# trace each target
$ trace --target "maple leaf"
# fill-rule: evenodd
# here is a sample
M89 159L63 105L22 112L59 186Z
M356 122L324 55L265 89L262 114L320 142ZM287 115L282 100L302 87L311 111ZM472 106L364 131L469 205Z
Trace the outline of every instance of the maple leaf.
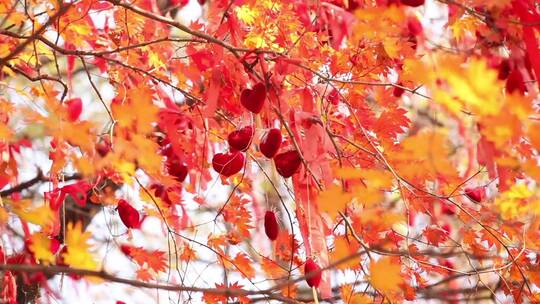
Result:
M536 149L540 151L540 132L537 131L540 130L540 123L535 123L530 125L528 131L528 135L530 139L532 144Z
M203 299L205 303L224 303L235 302L244 303L249 303L251 302L247 296L232 296L228 297L224 295L222 295L211 293L203 293ZM237 282L233 282L226 286L225 284L221 284L215 283L215 287L220 289L235 290L242 289L244 285L242 285Z
M353 192L352 196L356 198L367 206L370 206L374 204L379 203L383 200L383 191L389 189L392 185L393 181L393 177L390 172L380 170L364 169L347 167L345 168L341 168L336 171L336 175L337 175L345 179L358 179L362 180L362 184L353 188L352 191ZM330 196L331 205L340 206L342 205L338 203L340 197L335 194L334 195L338 201L334 201Z
M255 21L259 16L259 12L256 10L247 5L241 5L243 6L236 7L235 11L238 18L240 20L249 25L249 24L253 24Z
M337 237L334 241L334 248L330 256L332 261L335 262L349 257L358 251L360 244L354 240L348 241L343 237ZM338 269L348 269L346 268L356 269L361 266L360 263L360 256L357 256L345 262L338 265Z
M455 21L450 27L452 31L454 38L458 41L462 41L465 37L466 33L470 35L474 33L478 26L482 24L476 17L470 15L466 15L461 18Z
M538 11L530 0L465 0L439 5L448 24L433 29L428 9L408 7L424 1L356 0L300 1L268 0L219 1L199 0L200 20L185 23L183 5L198 6L197 1L172 0L168 9L156 1L45 1L38 19L15 2L0 1L0 14L6 20L0 39L1 87L8 91L0 99L0 227L9 224L14 214L27 238L22 253L6 257L0 247L0 262L53 264L55 260L74 268L95 268L87 222L74 224L73 211L90 208L85 194L91 191L90 201L111 208L120 195L138 193L144 202L145 214L175 231L209 235L206 243L212 252L201 256L187 241L174 253L194 271L219 260L227 270L251 284L248 297L235 297L225 292L245 288L232 277L215 287L219 294L205 293L202 300L209 303L249 302L282 295L292 301L305 297L288 276L312 256L322 268L360 251L360 245L351 235L351 228L368 246L409 251L418 262L413 270L405 258L390 255L362 256L323 272L318 290L321 299L356 303L416 301L417 295L437 294L436 282L469 270L467 265L480 265L485 254L496 269L508 264L500 293L515 302L538 302L539 292L522 287L525 279L537 285L540 277L531 252L540 248L540 184L538 102ZM209 160L218 151L233 151L226 141L231 131L249 124L255 131L252 145L242 152L249 161L244 174L230 179L229 200L219 216L203 228L197 216L214 207L215 183ZM303 161L298 171L287 180L276 174L272 159L261 156L260 137L269 128L277 128L283 137L281 151L297 150ZM282 191L293 199L285 201L295 231L282 228L276 240L253 239L254 218L274 209ZM137 280L152 281L169 267L165 251L122 245L122 252L137 265ZM268 88L264 109L257 114L246 112L240 100L243 90L260 82ZM443 257L432 255L449 237L439 226L448 225L468 254ZM468 184L489 187L490 200L474 206L458 192ZM340 286L329 280L343 271L366 277L377 293L370 295L357 282ZM453 198L465 212L439 216L443 197ZM0 298L14 302L17 280L7 271L4 280L11 283ZM65 249L56 258L55 241L60 229L60 214L65 224ZM26 167L48 168L47 154L51 162L49 171L26 183ZM239 244L273 250L261 258L236 249ZM415 230L433 251L417 242L403 248L404 236ZM454 293L470 289L468 280L456 280L448 286ZM62 187L65 172L85 177L78 183ZM138 232L126 236L144 247L149 240ZM341 211L351 219L351 226L333 222ZM272 296L263 292L269 279L278 284ZM403 95L389 85L401 84L413 91ZM56 43L46 37L53 32L62 38ZM506 247L512 255L492 256ZM42 282L35 274L27 274L29 281ZM45 203L35 200L45 188ZM140 185L152 188L152 198ZM88 63L98 72L86 73ZM19 140L29 141L22 152ZM173 159L181 168L170 170ZM88 77L72 77L79 70ZM514 244L528 244L524 252ZM434 36L441 30L451 35ZM194 201L200 208L186 207ZM108 139L106 150L99 144ZM9 250L20 246L6 243ZM257 269L262 276L254 281Z
M287 275L287 270L282 267L275 261L269 258L263 256L262 259L261 264L260 264L262 269L270 278L275 279L282 278Z
M298 290L298 285L294 284L290 284L286 286L284 286L281 290L281 294L286 297L293 298L297 298Z
M224 250L223 249L227 244L227 240L226 236L222 235L216 235L210 234L208 237L207 244L212 248L218 252L221 256L225 256Z
M67 250L63 255L64 261L69 266L77 268L96 270L98 265L90 251L90 246L87 242L91 236L90 232L82 231L82 225L80 221L75 224L70 222L67 226L67 230L66 234L65 243Z
M148 268L140 268L136 270L136 275L137 279L143 281L148 282L152 280L153 278L153 277Z
M146 266L152 270L157 273L167 270L167 259L166 252L158 250L154 250L152 251L143 249L142 247L135 247L127 245L122 245L123 251L128 255L141 267Z
M429 243L438 246L442 243L443 243L448 239L448 235L444 230L434 227L428 227L421 233L425 236Z
M379 170L348 167L336 169L336 175L345 179L364 179L371 187L378 188L384 188L391 187L393 182L393 177L390 172Z
M290 261L295 253L298 249L299 245L297 240L286 230L280 230L277 238L275 241L275 252L277 257L286 261ZM293 241L290 239L293 238Z
M131 178L135 175L135 171L136 167L133 163L125 161L121 160L123 161L118 161L115 165L117 171L120 175L125 183L129 184L133 184L133 178Z
M367 295L356 292L350 284L347 284L340 287L340 291L341 299L345 302L343 303L365 304L369 304L373 302L371 298Z
M408 111L402 108L390 108L383 111L378 118L374 127L374 131L378 134L382 136L386 136L394 141L396 140L398 135L404 133L409 127L411 122L407 115Z
M43 204L38 206L34 206L31 200L21 200L17 201L11 201L12 208L13 212L17 214L21 219L30 223L38 225L44 228L51 228L54 224L57 218L51 209L47 204Z
M503 193L496 199L495 204L500 211L502 218L512 219L516 218L521 215L525 214L531 211L531 206L538 206L538 204L534 204L530 200L535 193L524 184L514 184L509 190ZM536 213L540 212L540 208L534 211L538 212Z
M195 250L190 246L186 245L184 245L182 249L182 253L179 256L181 260L186 262L193 261L197 259L197 254Z
M255 276L255 269L251 266L252 262L245 253L238 253L235 258L230 262L233 263L235 267L239 271L242 276L246 278L251 279Z
M347 205L353 198L353 193L348 193L343 191L341 186L337 185L333 185L324 191L319 194L319 206L320 210L329 214L333 219L337 216L339 211L343 211Z
M233 197L225 207L223 210L223 214L225 221L230 222L242 237L247 237L251 234L249 230L253 228L251 224L251 214L245 206L251 202L246 199L242 199L237 197Z
M437 132L425 130L407 138L401 142L401 151L389 151L387 154L389 159L393 164L396 170L406 179L413 180L417 178L424 179L435 179L443 173L447 179L457 178L457 174L456 169L449 159L450 151L446 135L440 132Z
M489 69L485 61L473 59L468 64L466 68L460 65L459 61L455 58L449 57L440 58L441 62L440 66L437 66L437 75L443 83L446 82L447 87L438 88L434 93L435 100L444 105L453 113L459 113L463 106L469 107L475 114L482 115L490 115L498 113L503 105L503 101L501 91L502 85L501 81L497 79L497 73L494 69Z
M372 262L370 265L370 282L373 286L375 288L384 294L388 296L397 292L401 290L400 285L404 282L403 278L401 274L401 266L389 257L383 257L377 261Z
M30 248L34 254L35 258L42 261L45 264L51 264L55 262L56 257L51 251L51 241L46 234L38 232L31 235L31 243Z

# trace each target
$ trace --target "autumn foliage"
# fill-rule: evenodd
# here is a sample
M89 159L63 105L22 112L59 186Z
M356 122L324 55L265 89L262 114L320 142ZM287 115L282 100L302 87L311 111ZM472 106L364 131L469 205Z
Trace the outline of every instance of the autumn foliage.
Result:
M540 6L531 0L75 0L0 0L0 303L71 302L83 296L93 303L135 303L134 290L145 290L142 301L229 303L267 302L450 303L484 301L500 303L540 303L540 100L537 80L540 75ZM107 300L90 298L96 290L107 290Z

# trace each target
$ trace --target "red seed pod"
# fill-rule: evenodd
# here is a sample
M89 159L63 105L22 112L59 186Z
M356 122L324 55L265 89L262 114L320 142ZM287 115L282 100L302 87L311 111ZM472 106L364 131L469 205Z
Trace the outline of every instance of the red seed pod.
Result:
M407 20L407 28L410 34L416 36L422 34L423 30L422 24L416 16L409 16Z
M292 150L276 155L274 158L275 165L277 170L280 175L286 178L290 177L297 172L302 162L300 156L296 150Z
M454 205L444 204L442 204L442 206L441 210L443 214L447 215L452 216L456 214L456 209Z
M68 116L69 120L73 122L77 120L82 112L82 100L79 98L76 98L65 101L65 102L67 106Z
M464 192L467 197L471 200L476 203L481 203L484 199L486 195L486 191L485 187L481 186L483 187L469 188L464 189Z
M315 272L320 271L321 268L311 258L308 258L305 263L304 268L304 275L307 276ZM318 287L320 283L322 275L322 272L318 272L318 273L313 275L306 279L307 284L311 287Z
M121 220L126 227L132 229L139 229L141 224L139 212L129 204L126 200L122 199L121 198L118 202L118 212Z
M111 150L111 144L109 140L107 139L103 139L105 140L102 140L96 144L95 148L97 152L101 157L105 157Z
M519 70L515 69L509 73L506 83L506 89L508 93L512 93L517 90L520 94L524 94L526 90L526 88L523 77Z
M268 158L273 158L279 150L282 142L282 136L280 130L275 128L272 128L267 132L261 140L259 146L261 153Z
M425 2L425 0L401 0L401 2L404 6L405 5L413 7L418 7L424 4Z
M508 59L503 59L498 66L498 79L503 80L507 79L511 71L510 62Z
M241 151L246 151L249 147L251 143L254 134L254 130L252 126L246 126L246 127L236 130L232 132L228 135L228 142L230 146L236 150Z
M241 152L235 151L234 152L224 153L219 153L215 154L212 160L212 165L214 170L223 176L228 177L237 173L243 168L244 164L244 156Z
M394 86L393 91L393 95L398 98L402 96L405 91L404 88L400 87ZM403 86L401 82L398 83L399 86Z
M264 224L265 232L268 238L273 241L277 239L279 232L279 225L276 218L275 213L272 211L266 211L265 215Z
M244 89L241 93L241 104L247 109L252 112L256 114L260 113L264 105L266 97L266 88L264 83L258 83L251 89Z

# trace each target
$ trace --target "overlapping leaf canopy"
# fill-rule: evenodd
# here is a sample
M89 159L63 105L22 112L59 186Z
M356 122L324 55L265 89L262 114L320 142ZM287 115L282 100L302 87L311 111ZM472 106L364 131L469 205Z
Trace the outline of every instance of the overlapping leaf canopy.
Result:
M3 236L0 268L6 284L0 295L7 304L36 299L20 298L27 286L37 286L45 298L57 296L52 276L67 272L73 281L87 280L97 288L105 281L178 292L168 297L181 301L240 302L273 300L292 303L316 300L303 281L305 260L311 258L324 269L316 298L354 303L395 303L430 300L445 302L488 299L518 303L537 301L540 278L538 265L540 196L540 118L538 97L540 12L533 0L436 0L415 7L403 0L339 0L317 1L244 0L174 1L139 0L1 1L0 7L0 226ZM260 144L270 129L278 129L283 140L275 157L261 153ZM277 215L279 230L275 242L265 236L263 218L268 209ZM247 149L231 148L229 133L247 126Z

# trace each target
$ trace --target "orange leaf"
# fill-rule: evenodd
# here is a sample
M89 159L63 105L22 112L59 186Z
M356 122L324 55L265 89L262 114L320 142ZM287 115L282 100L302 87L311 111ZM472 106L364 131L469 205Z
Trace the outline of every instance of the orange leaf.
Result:
M275 261L269 258L263 256L262 259L261 263L261 267L268 277L274 279L282 278L286 276L287 275L287 271Z
M341 297L344 303L359 304L368 304L373 303L372 299L369 296L356 292L350 284L346 284L341 287L340 290Z
M144 249L140 247L135 247L124 245L122 247L124 253L131 257L141 268L146 264L148 268L156 272L165 271L167 268L167 261L166 252L158 250L149 251Z
M234 266L240 273L243 277L250 279L252 279L255 275L255 270L251 264L252 262L245 253L238 253L234 259L230 262L235 265Z
M370 268L370 281L374 288L375 288L387 296L394 294L401 290L400 285L404 283L401 273L401 268L400 264L388 257L384 257L376 261L371 263Z
M342 236L335 238L334 245L334 249L330 255L332 263L349 257L359 250L360 246L357 241L353 240L349 242ZM353 258L352 258L346 262L342 263L338 265L338 269L357 268L360 266L360 257L358 256Z
M136 277L138 280L145 281L147 282L152 280L153 277L150 272L147 268L141 268L136 270Z
M324 191L320 193L319 198L319 207L321 211L329 214L333 219L337 216L339 211L343 211L347 205L353 198L353 193L342 192L341 186L337 185L333 185Z

